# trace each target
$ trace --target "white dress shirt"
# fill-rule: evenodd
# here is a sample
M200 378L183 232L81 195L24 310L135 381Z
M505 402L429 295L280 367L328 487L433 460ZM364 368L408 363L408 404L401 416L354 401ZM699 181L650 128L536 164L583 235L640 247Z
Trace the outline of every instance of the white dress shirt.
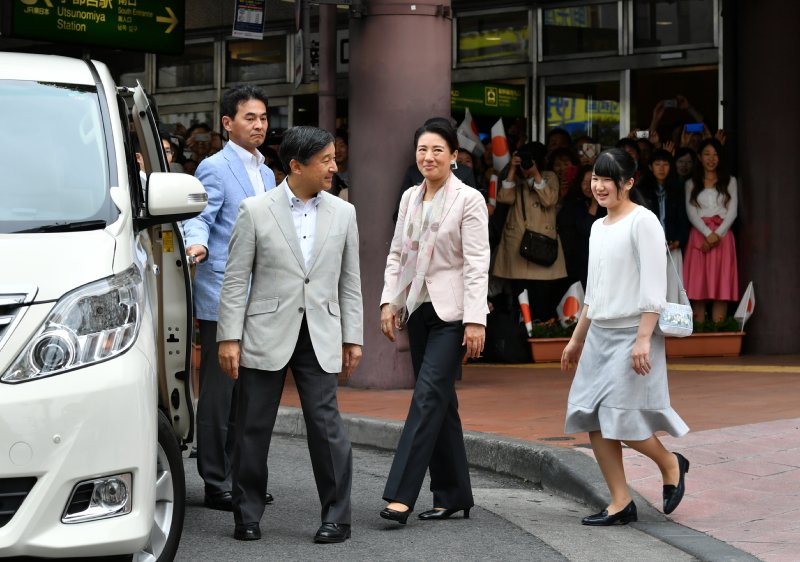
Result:
M262 193L266 190L261 172L259 167L265 162L265 158L260 152L256 150L256 154L251 153L234 142L230 141L233 148L242 161L256 195Z
M312 254L316 230L317 207L320 201L319 193L305 203L294 195L289 186L287 181L283 182L287 198L290 204L293 221L303 255L306 268L308 267Z

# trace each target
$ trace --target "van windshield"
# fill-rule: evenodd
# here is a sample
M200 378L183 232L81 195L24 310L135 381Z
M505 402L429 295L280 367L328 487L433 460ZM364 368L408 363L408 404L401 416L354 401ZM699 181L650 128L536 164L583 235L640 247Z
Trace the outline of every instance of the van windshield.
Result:
M95 87L0 79L0 233L31 231L83 230L102 227L116 219L117 211L109 196L107 152L98 94Z

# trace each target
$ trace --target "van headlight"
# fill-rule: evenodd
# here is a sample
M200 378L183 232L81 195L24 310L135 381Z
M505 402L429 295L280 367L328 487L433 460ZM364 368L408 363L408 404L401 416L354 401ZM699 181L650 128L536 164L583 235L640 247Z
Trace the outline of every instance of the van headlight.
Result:
M64 295L49 314L42 326L22 351L8 370L0 377L0 381L8 383L18 383L59 374L109 359L126 351L135 341L140 327L144 298L143 278L137 266L133 265L120 274L88 284Z

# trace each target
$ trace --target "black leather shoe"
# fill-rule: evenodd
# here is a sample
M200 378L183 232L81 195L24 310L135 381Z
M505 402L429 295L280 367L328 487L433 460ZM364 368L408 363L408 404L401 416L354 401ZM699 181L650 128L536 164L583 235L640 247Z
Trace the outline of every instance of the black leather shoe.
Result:
M269 504L273 503L274 499L273 495L268 492L266 492L265 495L265 504Z
M663 510L665 514L670 514L678 507L685 493L685 475L689 470L690 462L679 453L673 453L677 457L679 469L679 481L677 485L663 485Z
M464 511L463 518L465 519L469 519L469 513L471 508L459 509L438 509L434 508L434 509L423 512L418 515L418 518L422 520L445 520L450 518L454 514L460 511Z
M582 518L582 525L597 526L609 526L617 524L625 524L637 521L638 518L636 504L632 501L619 512L609 515L607 509L599 513Z
M410 508L405 511L399 511L391 509L387 507L380 512L380 516L385 519L397 522L405 525L409 516L412 511Z
M261 539L261 532L258 523L249 523L245 524L236 524L234 534L234 538L237 540L246 541L257 540Z
M205 507L212 509L231 512L232 510L232 496L230 492L224 491L225 492L206 493L205 496L204 503Z
M314 538L314 542L319 543L341 543L351 537L351 527L349 524L323 523L317 532Z

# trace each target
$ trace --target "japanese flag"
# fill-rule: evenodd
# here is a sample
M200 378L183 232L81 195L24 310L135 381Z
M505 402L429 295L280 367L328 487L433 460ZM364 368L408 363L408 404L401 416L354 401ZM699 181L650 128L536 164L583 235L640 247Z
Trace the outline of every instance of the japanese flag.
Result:
M476 125L473 120L469 109L465 107L465 117L461 124L457 127L457 134L460 147L480 157L484 152L484 147L480 140Z
M509 147L504 128L502 118L493 125L491 131L492 141L493 167L499 172L509 163L510 159Z
M748 285L733 317L741 322L741 329L744 330L744 325L751 315L755 306L755 300L752 280Z
M518 297L523 318L528 335L531 336L533 327L530 309L530 304L527 289L526 289L521 292Z
M497 206L496 205L496 201L497 187L498 179L496 175L491 175L489 184L488 197L488 204L493 207Z
M559 316L559 320L562 326L566 327L577 322L581 311L585 296L583 288L580 281L577 281L570 286L560 301L558 309Z

